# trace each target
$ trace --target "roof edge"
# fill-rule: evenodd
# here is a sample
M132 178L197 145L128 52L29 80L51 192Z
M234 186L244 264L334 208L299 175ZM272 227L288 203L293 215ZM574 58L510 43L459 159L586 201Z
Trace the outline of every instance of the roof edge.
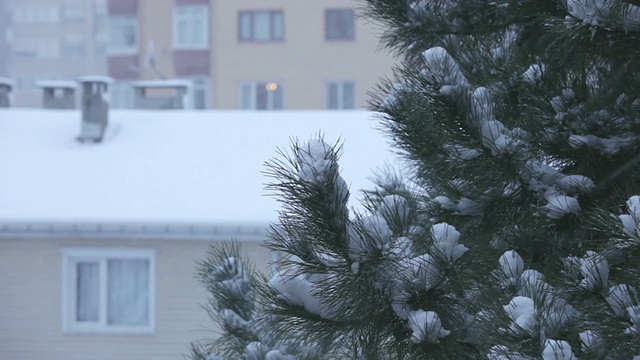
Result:
M264 240L267 236L268 223L172 223L150 222L90 222L84 221L52 222L0 221L0 239L18 238L41 239L115 239L186 240L227 240L234 239L251 241L256 240Z

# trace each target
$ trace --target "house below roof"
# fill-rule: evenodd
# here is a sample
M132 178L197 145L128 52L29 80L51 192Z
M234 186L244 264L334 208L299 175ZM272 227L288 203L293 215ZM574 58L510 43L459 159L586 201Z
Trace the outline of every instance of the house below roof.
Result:
M287 149L292 138L304 141L323 131L329 144L340 139L345 142L340 171L353 192L370 186L368 175L393 157L370 112L157 112L113 111L102 143L80 143L75 140L82 116L78 110L36 111L0 109L0 274L0 321L0 359L97 360L124 360L139 359L172 360L184 357L191 341L220 336L201 305L207 302L205 289L194 276L197 262L205 259L209 246L235 237L241 244L241 255L260 271L268 275L273 254L263 246L268 224L276 220L279 203L265 193L265 161L277 156L277 149Z

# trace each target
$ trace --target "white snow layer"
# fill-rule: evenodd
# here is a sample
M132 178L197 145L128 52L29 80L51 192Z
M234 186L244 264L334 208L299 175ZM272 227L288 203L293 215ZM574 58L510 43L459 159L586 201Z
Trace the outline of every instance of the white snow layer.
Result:
M418 310L409 312L408 319L409 317L409 326L413 332L411 340L415 343L419 343L423 341L426 341L430 343L438 343L440 338L448 336L451 332L442 327L442 323L437 313L430 311Z
M74 139L80 132L80 111L0 110L0 162L3 174L0 178L0 221L45 221L52 222L113 221L252 223L265 223L276 219L279 205L274 198L265 196L264 184L272 180L263 175L265 161L277 156L277 148L288 149L292 138L297 138L303 143L322 131L328 142L344 139L343 154L340 161L341 173L353 193L372 186L368 178L372 170L392 161L394 157L382 133L374 128L377 124L371 112L361 111L338 112L320 111L253 112L230 111L178 112L146 111L110 111L110 124L102 144L82 145Z

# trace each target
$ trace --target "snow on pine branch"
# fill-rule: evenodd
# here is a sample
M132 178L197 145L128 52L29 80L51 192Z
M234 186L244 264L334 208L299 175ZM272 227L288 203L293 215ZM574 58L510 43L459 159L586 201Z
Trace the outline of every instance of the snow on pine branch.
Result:
M353 303L355 307L361 300L362 294L343 293L354 298L337 301L335 292L336 282L351 281L361 278L375 286L383 294L388 294L392 306L386 309L399 318L412 333L411 342L437 343L455 330L449 329L442 323L451 316L442 319L437 311L423 306L411 306L408 301L411 293L430 291L446 283L447 272L469 249L459 242L460 234L454 227L445 223L433 225L429 231L430 241L425 253L415 253L413 247L412 232L408 230L394 233L390 222L394 223L396 229L410 229L413 221L407 198L396 194L381 197L374 213L363 216L357 215L346 223L346 236L326 233L322 238L316 238L291 226L279 226L281 233L275 241L290 241L292 246L278 247L288 252L278 263L269 285L279 299L296 311L302 310L317 317L310 317L307 321L329 320L333 322L348 321L341 314L341 303ZM322 185L309 187L307 196L314 197L316 193L334 193L345 181L327 181L327 176L339 177L337 159L333 155L332 148L323 142L315 141L298 148L294 166L296 174L303 183ZM341 250L326 242L334 239L344 239ZM305 254L293 243L304 244ZM356 320L367 322L376 320L368 318ZM300 213L303 218L312 212ZM290 220L281 217L281 222ZM329 254L331 248L336 252Z
M519 128L510 129L494 117L494 101L488 88L482 87L471 90L471 86L454 59L442 47L434 47L423 53L427 79L435 86L441 86L441 93L459 100L467 101L471 110L469 117L472 127L478 129L482 145L495 157L517 154L513 161L519 161L519 175L529 186L531 190L539 194L546 203L543 208L550 219L559 219L567 215L579 213L581 209L576 194L589 192L594 186L593 181L584 175L564 175L545 162L535 158L529 150L528 141L532 136L524 130ZM434 198L444 209L463 215L478 215L482 210L482 200L465 196L456 201L444 196L439 196ZM451 144L444 144L444 150L462 160L471 161L481 156L479 151ZM534 81L542 76L544 69L542 65L533 65L524 75L527 79ZM565 97L571 98L571 92L565 91Z
M615 1L607 0L566 0L567 10L572 17L576 18L593 27L609 27L613 25L621 28L626 31L636 31L640 30L640 6L630 3L626 3L626 8L614 14Z

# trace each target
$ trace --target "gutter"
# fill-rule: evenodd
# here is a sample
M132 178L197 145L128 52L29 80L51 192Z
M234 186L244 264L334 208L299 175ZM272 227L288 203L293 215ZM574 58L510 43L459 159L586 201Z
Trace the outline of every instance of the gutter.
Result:
M268 223L175 223L153 222L89 222L85 221L71 222L59 221L55 222L11 221L0 221L0 239L121 239L170 240L186 240L219 241L235 239L242 241L263 241L267 239Z

